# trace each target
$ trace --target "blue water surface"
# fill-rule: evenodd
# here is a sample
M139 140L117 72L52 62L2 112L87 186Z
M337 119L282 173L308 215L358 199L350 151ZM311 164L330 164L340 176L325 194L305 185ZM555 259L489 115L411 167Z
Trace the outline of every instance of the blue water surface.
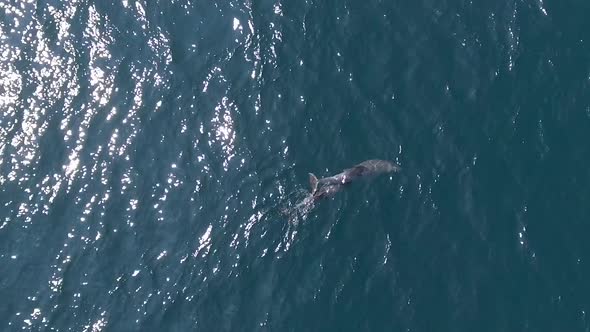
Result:
M590 223L590 2L580 0L474 1L286 1L0 0L0 331L589 331ZM402 172L361 181L303 213L294 208L309 193L308 172L327 177L366 159L387 159L402 165Z

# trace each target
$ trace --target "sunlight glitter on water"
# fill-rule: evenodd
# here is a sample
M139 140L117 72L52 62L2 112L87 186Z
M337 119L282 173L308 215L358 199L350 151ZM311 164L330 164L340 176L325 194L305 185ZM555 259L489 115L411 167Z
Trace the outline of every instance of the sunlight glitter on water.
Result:
M199 253L204 249L203 257L207 255L211 246L211 237L212 225L210 224L204 234L200 237L199 242L199 246L197 250L193 253L194 258L195 257L199 256Z
M0 97L0 104L3 110L0 133L0 152L8 158L1 159L0 164L10 160L12 170L6 175L0 175L0 183L7 181L18 182L20 188L26 188L26 183L34 174L39 158L39 143L47 128L48 124L46 114L63 95L61 87L68 84L69 76L66 69L68 62L66 58L58 56L54 53L50 44L43 33L42 25L32 13L35 9L32 1L21 1L18 7L4 3L0 4L8 18L12 16L14 20L11 28L6 29L10 21L2 20L1 24L0 37L4 42L0 46L0 86L3 93ZM31 61L36 64L28 71L21 72L16 66L18 58L24 61ZM16 100L25 85L35 89L30 97L24 100ZM10 142L11 149L7 149L8 136L10 132L14 133ZM35 51L30 53L22 53L26 47L30 47ZM40 191L41 200L48 191ZM20 122L20 128L15 128L16 122ZM18 115L17 110L21 110L22 114ZM43 210L47 212L47 204ZM48 199L53 200L54 195ZM36 206L33 210L37 212Z
M227 171L229 163L235 155L234 149L235 151L234 143L236 136L234 130L234 126L231 112L236 107L232 104L227 97L223 97L220 103L215 108L215 116L211 121L215 127L215 140L221 145L221 149L225 155L223 166L224 170Z

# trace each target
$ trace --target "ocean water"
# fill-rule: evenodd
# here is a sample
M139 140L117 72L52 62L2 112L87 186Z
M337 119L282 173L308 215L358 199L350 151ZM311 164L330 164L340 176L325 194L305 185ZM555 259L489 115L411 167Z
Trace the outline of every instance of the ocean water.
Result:
M589 331L590 289L590 22L590 2L581 0L435 1L285 1L1 0L0 9L0 331ZM388 159L402 165L402 172L358 182L305 213L290 214L309 189L307 173L329 176L366 159Z

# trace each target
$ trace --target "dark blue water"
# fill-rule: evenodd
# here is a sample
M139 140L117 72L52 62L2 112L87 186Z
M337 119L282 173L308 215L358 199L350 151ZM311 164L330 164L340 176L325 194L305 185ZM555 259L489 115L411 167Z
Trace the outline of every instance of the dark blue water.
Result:
M590 3L586 1L290 1L2 1L0 6L0 331L589 331L590 289L590 64ZM302 214L286 214L306 195L308 171L325 177L366 159L389 159L403 166L400 173L362 181Z

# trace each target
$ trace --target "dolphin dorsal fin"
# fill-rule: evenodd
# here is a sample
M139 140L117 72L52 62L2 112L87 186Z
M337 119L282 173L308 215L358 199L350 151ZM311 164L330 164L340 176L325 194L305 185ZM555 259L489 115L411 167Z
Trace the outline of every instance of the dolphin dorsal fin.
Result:
M316 190L317 192L318 181L317 177L312 173L309 173L309 180L312 194L315 194Z

